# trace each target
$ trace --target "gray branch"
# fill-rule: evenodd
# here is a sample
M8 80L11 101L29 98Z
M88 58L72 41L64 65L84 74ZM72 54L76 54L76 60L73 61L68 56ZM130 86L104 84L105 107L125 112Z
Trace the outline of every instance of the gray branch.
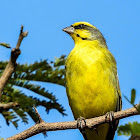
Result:
M10 59L3 73L2 72L2 76L0 78L0 97L1 99L2 92L8 80L11 76L15 69L16 65L16 61L21 52L19 48L20 48L20 45L24 37L26 37L28 33L27 31L23 32L23 26L21 26L21 28L19 38L16 46L13 50L12 48L11 55Z
M5 111L3 110L8 110L18 106L19 104L15 102L10 102L8 103L3 103L5 104L0 103L0 112Z
M43 121L41 121L41 122L22 132L18 134L7 139L8 140L21 140L26 139L40 133L47 131L65 130L68 129L78 129L77 125L77 121L64 122L52 123L47 123ZM105 115L104 116L96 117L97 118L86 119L86 127L84 122L83 121L82 126L88 128L92 128L96 126L104 123L108 123L110 120L110 118ZM137 107L135 107L125 110L117 112L114 113L114 120L118 120L124 118L135 115L138 115L139 113L136 108Z

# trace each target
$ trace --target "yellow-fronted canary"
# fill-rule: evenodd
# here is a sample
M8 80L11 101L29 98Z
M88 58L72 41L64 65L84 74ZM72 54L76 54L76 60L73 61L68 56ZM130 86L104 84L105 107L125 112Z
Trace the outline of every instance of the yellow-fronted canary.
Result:
M105 39L99 30L94 26L86 22L78 22L68 27L63 29L63 30L71 36L75 43L75 47L74 48L67 57L65 67L66 65L66 89L69 101L69 104L72 110L75 119L82 117L87 118L91 118L103 115L111 111L117 111L121 110L121 94L119 86L116 63L115 59L111 53L108 49ZM114 135L119 121L114 121L112 127L107 123L98 126L96 131L94 130L86 129L85 132L84 138L90 140L113 140Z

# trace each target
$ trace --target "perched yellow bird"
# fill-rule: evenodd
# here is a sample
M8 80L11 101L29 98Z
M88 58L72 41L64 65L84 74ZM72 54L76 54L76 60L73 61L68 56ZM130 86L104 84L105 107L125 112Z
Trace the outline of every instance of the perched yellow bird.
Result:
M82 117L87 118L91 118L103 115L111 111L117 111L121 110L121 95L118 78L117 71L116 62L113 56L107 47L105 39L99 30L94 26L86 22L78 22L68 27L63 29L63 30L71 36L75 43L75 47L68 56L65 64L66 68L66 89L69 101L69 104L72 110L75 119ZM85 130L84 138L90 140L113 140L114 135L119 121L114 121L111 127L108 123L97 126L96 131L88 129Z

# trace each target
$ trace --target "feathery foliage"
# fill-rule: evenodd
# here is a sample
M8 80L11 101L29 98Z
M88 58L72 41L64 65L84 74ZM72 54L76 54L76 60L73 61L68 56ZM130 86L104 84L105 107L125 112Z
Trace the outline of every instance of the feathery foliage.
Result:
M34 110L34 109L31 107L36 106L36 107L41 106L45 107L47 114L51 109L55 109L59 111L62 115L67 115L64 113L65 109L58 102L58 101L54 95L43 87L37 84L37 83L42 82L46 82L55 84L63 86L65 86L64 76L65 72L64 67L65 60L65 56L64 55L59 58L55 58L55 61L48 62L48 60L44 60L39 62L36 61L35 63L31 64L19 64L17 65L15 73L13 73L11 78L9 80L4 89L3 94L1 98L1 102L4 103L15 102L19 104L18 107L14 107L13 109L8 110L4 110L0 112L2 114L6 121L6 122L8 126L11 122L17 129L18 125L18 121L21 120L26 124L28 123L28 117L27 119L28 114L36 123L38 119ZM0 76L8 63L0 61ZM27 94L23 92L28 91L32 91L32 96L27 96ZM36 97L36 95L40 95L45 98L42 100L38 97ZM23 88L28 90L19 90L18 86Z
M118 131L118 135L124 135L128 136L133 135L137 135L138 136L139 135L140 137L140 123L136 122L130 123L130 122L127 124L119 126Z
M140 123L136 122L131 123L130 121L128 124L122 125L119 126L117 131L118 133L118 135L122 135L131 136L130 140L131 139L138 139L136 138L140 139ZM136 91L137 90L133 89L131 91L131 99L129 99L125 96L124 96L126 100L140 112L140 102L139 104L136 108L135 103L136 95Z

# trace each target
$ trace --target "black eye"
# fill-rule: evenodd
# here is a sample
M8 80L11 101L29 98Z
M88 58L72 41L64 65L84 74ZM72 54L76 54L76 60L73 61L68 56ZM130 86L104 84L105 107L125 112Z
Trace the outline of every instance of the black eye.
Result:
M77 37L80 37L79 33L78 35L77 33Z
M79 27L82 28L83 28L83 24L80 24Z

